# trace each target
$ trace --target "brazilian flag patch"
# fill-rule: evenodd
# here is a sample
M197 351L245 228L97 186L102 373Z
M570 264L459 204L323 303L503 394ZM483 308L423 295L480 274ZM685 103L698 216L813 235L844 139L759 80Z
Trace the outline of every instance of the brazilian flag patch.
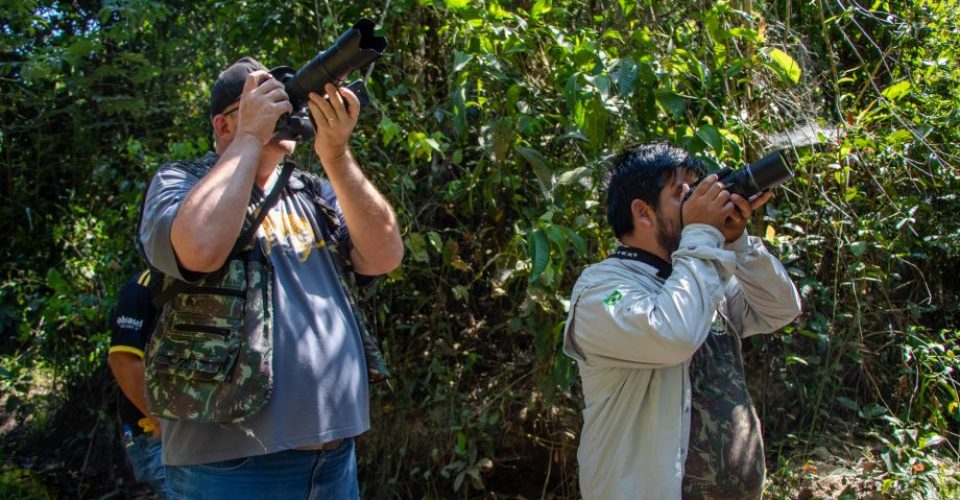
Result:
M617 305L623 296L619 290L615 290L607 296L603 301L604 304L609 307L613 307Z

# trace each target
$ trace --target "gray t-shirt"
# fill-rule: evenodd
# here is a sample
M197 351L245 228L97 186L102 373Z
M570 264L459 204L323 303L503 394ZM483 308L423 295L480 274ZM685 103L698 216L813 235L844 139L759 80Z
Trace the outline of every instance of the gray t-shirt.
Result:
M365 360L356 323L317 224L315 209L312 203L285 187L280 198L259 228L257 238L274 268L274 386L271 398L263 409L244 424L222 424L162 420L163 460L166 465L183 465L212 462L309 446L358 435L369 429L368 389ZM167 274L182 278L170 241L170 229L180 204L199 179L179 168L165 165L156 174L148 191L140 233L145 252L152 265ZM321 194L341 215L336 196L329 184L324 181ZM216 162L216 156L208 153L200 162ZM259 201L264 193L255 187L253 196Z

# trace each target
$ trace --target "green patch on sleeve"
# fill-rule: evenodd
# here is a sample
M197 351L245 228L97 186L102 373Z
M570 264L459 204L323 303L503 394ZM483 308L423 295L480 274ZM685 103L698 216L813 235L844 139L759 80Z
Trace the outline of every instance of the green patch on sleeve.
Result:
M607 296L603 301L604 304L609 307L615 307L619 302L622 299L623 295L619 290L615 290Z

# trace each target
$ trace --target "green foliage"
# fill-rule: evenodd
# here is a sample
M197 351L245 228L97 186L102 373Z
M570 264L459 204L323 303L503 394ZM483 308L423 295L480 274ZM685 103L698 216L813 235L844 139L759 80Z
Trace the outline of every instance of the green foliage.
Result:
M0 470L0 498L38 499L52 499L57 496L49 490L41 479L29 471L24 469L16 469L11 466L4 464Z
M883 474L880 480L882 493L889 496L906 497L913 495L925 498L938 498L940 493L944 491L945 475L953 488L957 487L956 478L950 478L952 472L929 453L930 448L943 445L947 439L940 435L927 429L923 433L915 426L905 426L900 420L893 417L886 417L890 425L886 433L877 432L874 436L886 447L880 453Z
M693 151L712 165L740 165L775 147L787 147L797 175L748 229L782 257L802 291L805 313L782 335L747 341L746 360L771 449L801 453L819 432L844 428L886 450L892 491L907 492L915 483L906 470L938 453L954 456L960 423L956 385L960 219L958 163L960 84L957 2L876 2L868 8L818 2L629 2L397 0L373 4L74 1L7 1L0 9L0 137L3 246L0 250L0 376L2 415L32 415L18 430L4 434L3 451L29 453L25 434L36 443L76 443L62 465L97 484L89 454L116 446L103 413L106 317L118 286L141 265L131 243L144 184L162 161L195 156L210 148L205 99L218 69L245 53L269 65L301 65L361 15L379 20L391 46L367 81L376 105L362 116L353 147L365 170L398 211L407 252L406 264L383 281L367 303L395 375L393 388L374 394L374 428L363 440L359 462L369 496L476 496L480 490L501 494L576 496L574 453L580 421L575 365L559 351L568 295L581 267L604 257L615 243L606 228L602 184L607 159L626 144L662 137ZM298 159L319 169L306 147ZM941 446L928 446L933 435L944 437Z

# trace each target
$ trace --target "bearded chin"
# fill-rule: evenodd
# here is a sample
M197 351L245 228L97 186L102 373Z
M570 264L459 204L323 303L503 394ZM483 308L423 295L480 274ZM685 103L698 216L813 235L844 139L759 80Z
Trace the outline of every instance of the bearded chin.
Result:
M656 240L661 247L666 250L668 254L671 254L678 249L681 237L681 231L673 224L657 215L658 226L656 234Z

